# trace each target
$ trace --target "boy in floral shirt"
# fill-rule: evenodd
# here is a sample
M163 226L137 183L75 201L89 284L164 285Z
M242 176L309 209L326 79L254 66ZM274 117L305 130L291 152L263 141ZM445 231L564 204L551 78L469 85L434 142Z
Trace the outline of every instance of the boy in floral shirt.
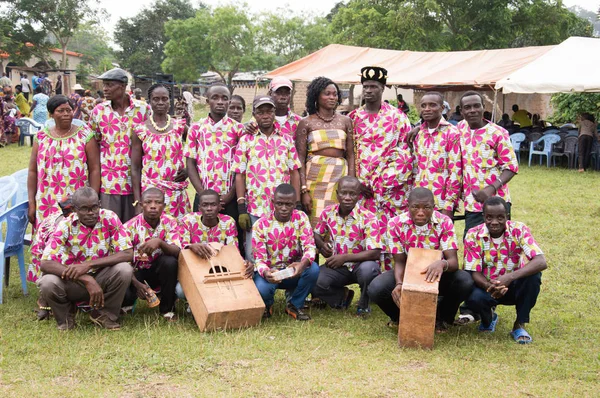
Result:
M533 237L528 227L522 223L508 220L508 210L506 202L501 197L493 197L486 200L483 206L484 223L469 230L464 241L464 269L470 271L476 286L466 302L467 306L481 317L480 332L494 332L498 321L498 316L493 309L498 305L515 305L517 314L511 334L514 340L520 344L531 343L532 339L523 326L530 321L530 313L535 304L540 291L541 279L541 272L547 268L545 257Z
M276 289L284 289L290 292L290 296L286 306L286 312L295 319L304 321L312 319L302 309L306 298L313 288L319 275L319 267L314 261L316 252L313 234L308 217L305 213L295 209L297 198L297 191L289 184L281 184L276 189L273 198L274 211L264 215L253 225L252 244L255 262L254 282L266 305L265 317L271 317ZM282 279L277 278L275 273L286 269L291 271L291 275Z
M235 179L240 226L246 231L246 260L252 260L252 226L259 218L272 212L273 208L271 202L276 187L283 183L291 183L297 193L296 203L299 207L300 178L298 170L301 166L292 138L274 127L275 113L275 104L272 98L267 96L259 96L254 99L253 106L253 115L256 119L259 128L256 134L245 134L240 140L234 156L233 170L236 174Z

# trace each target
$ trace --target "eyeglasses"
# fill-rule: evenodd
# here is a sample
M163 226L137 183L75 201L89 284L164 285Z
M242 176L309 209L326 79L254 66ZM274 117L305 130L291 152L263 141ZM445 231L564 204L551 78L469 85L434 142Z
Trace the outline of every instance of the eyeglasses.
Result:
M76 211L84 213L94 213L99 211L100 207L99 205L95 205L90 207L85 206L81 207L75 207Z

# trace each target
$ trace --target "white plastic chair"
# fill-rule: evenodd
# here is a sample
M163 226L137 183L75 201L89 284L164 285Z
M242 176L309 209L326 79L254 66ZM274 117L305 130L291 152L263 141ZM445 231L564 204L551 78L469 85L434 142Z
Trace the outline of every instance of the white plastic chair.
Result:
M25 168L16 172L11 175L15 180L17 184L17 190L16 195L14 199L13 204L29 200L28 199L27 181L28 177L29 169Z
M9 207L18 190L18 184L16 180L11 176L0 177L0 213L4 213Z

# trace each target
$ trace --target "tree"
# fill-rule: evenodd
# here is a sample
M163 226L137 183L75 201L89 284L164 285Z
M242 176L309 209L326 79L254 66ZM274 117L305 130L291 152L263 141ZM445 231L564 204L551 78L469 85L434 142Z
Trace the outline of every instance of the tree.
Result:
M600 93L560 93L552 95L551 101L554 111L554 112L550 119L554 124L571 123L575 122L580 114L586 112L594 115L597 121L600 119Z
M174 74L176 80L196 81L201 74L209 69L215 72L230 86L234 75L241 70L251 70L255 68L270 68L273 64L273 56L268 54L255 40L257 38L256 29L245 7L229 6L222 6L210 11L197 12L194 18L181 21L171 21L166 24L166 34L169 40L165 46L165 53L166 57L162 65L164 71Z
M34 28L31 24L25 23L16 23L13 19L6 15L0 15L0 49L10 55L10 61L19 64L23 64L34 56L49 64L48 50L50 46L46 39L46 34L41 30ZM4 66L0 60L0 69L4 70Z
M92 4L97 2L94 0L3 0L3 2L11 5L12 16L14 21L20 21L25 24L34 23L40 24L44 30L52 34L59 44L62 50L61 69L67 69L67 48L72 37L76 29L83 20L92 14Z
M77 82L84 85L87 85L87 76L91 74L98 75L112 68L112 64L116 59L114 52L108 44L109 40L107 32L100 26L91 22L85 22L78 27L73 36L70 43L71 50L84 54L82 60L77 69Z
M115 42L122 50L116 53L120 65L134 74L141 75L150 75L162 71L161 66L165 58L164 47L168 39L165 35L165 25L170 21L178 21L193 18L198 9L204 9L205 5L201 4L196 9L189 0L156 0L150 7L139 12L135 17L127 19L120 18L116 25L114 36Z

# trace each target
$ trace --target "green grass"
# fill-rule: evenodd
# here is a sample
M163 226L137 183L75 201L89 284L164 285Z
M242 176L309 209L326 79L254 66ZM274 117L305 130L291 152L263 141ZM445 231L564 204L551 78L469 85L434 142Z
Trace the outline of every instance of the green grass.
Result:
M355 319L350 311L312 310L313 322L298 323L283 315L283 296L278 293L274 317L257 328L230 332L200 333L191 317L179 312L182 318L175 324L167 324L142 303L135 315L125 318L121 332L98 330L82 315L78 316L79 329L68 333L57 332L54 322L36 322L33 312L37 293L34 285L29 284L30 296L22 297L15 259L11 271L11 282L0 308L0 397L94 397L98 396L151 397L240 396L314 397L364 396L368 397L423 396L463 397L508 396L548 397L553 396L597 397L600 377L600 303L598 263L599 210L598 193L600 174L592 172L581 174L574 171L522 166L521 173L510 183L513 200L513 217L529 225L547 257L549 269L544 272L542 290L528 329L535 341L531 346L518 346L508 336L514 317L514 307L499 307L500 321L496 334L480 335L474 326L455 328L443 335L437 335L433 351L398 349L395 332L385 326L386 319L378 308L369 320ZM0 150L0 175L6 175L27 166L30 148L12 146ZM465 225L457 221L457 231Z

